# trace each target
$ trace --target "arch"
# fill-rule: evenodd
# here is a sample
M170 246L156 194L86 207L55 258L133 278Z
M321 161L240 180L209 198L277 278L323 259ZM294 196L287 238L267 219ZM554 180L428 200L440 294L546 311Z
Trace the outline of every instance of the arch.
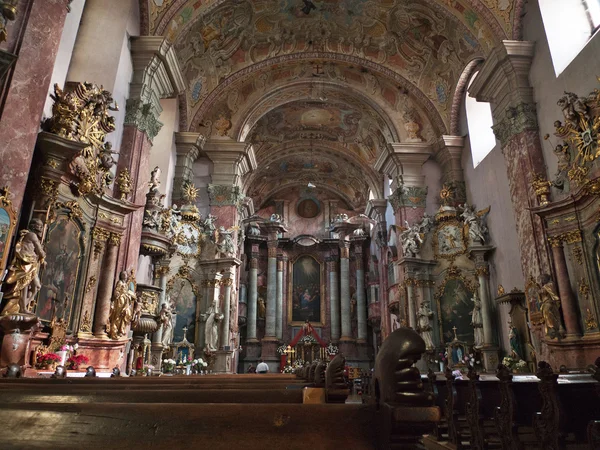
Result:
M260 210L267 202L279 193L294 187L305 187L304 183L300 181L295 181L279 186L266 192L263 196L261 203L256 206L256 210ZM330 193L346 202L349 207L352 208L352 200L345 194L329 186L325 185L319 185L318 188L322 190Z
M479 68L483 61L484 60L478 58L470 61L466 66L460 76L455 90L452 104L450 124L450 135L460 136L460 112L462 108L462 103L467 93L467 88L472 76Z
M268 92L256 102L248 107L244 113L240 114L242 119L238 124L233 126L234 134L239 142L244 142L250 131L262 117L272 110L287 103L299 100L307 100L302 95L295 98L287 98L275 104L269 110L261 111L260 108L269 100L288 91L300 92L298 88L312 85L311 81L301 81L296 83L291 83L276 90ZM331 82L320 82L318 86L331 88L331 91L342 91L346 93L350 92L352 96L356 96L359 103L367 105L383 120L393 141L399 142L400 138L397 128L389 116L383 109L383 108L364 94L348 86L344 87L337 83Z
M326 52L305 52L274 57L248 66L236 72L221 82L204 100L197 110L188 126L188 131L195 131L204 117L212 108L218 99L222 97L227 88L238 81L252 76L259 71L271 68L276 65L280 65L290 61L304 61L319 60L346 63L363 67L391 81L399 87L403 89L413 98L417 100L417 104L426 114L436 132L440 134L446 134L448 129L446 124L440 113L431 100L424 94L422 90L401 75L375 62L359 57L336 53Z

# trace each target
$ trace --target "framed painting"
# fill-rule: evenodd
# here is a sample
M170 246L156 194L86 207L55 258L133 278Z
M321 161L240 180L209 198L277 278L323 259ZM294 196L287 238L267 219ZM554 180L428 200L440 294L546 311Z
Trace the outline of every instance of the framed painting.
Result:
M50 226L48 231L45 245L46 255L46 265L41 271L40 277L41 287L35 307L35 313L43 321L51 321L53 317L65 319L71 325L71 312L78 285L80 265L84 252L83 236L84 232L83 227L67 215L60 214Z
M438 289L436 295L438 303L438 311L440 319L440 331L443 343L448 343L456 339L471 345L474 341L474 333L471 321L474 304L472 300L476 286L460 274L457 268L452 268Z
M288 304L288 322L293 326L301 325L307 320L317 327L323 326L325 322L325 309L323 265L312 255L305 254L297 257L290 265L290 269L291 273L290 280Z
M173 335L173 342L178 343L183 341L184 335L190 343L195 343L196 325L197 290L188 279L184 278L176 277L169 283L170 289L166 292L175 308L175 321Z
M16 213L9 198L10 194L8 187L0 188L0 280L7 266L7 261L10 249L10 243L16 227Z
M446 222L442 222L436 229L434 234L433 245L435 257L445 259L454 260L457 256L465 253L467 249L467 239L465 229L462 223L461 223L456 220L451 220Z

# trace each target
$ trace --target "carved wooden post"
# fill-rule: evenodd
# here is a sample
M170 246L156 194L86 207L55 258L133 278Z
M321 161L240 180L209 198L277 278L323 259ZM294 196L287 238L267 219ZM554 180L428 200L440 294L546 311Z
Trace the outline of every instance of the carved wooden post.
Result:
M454 385L455 377L449 367L446 367L445 372L447 395L445 408L445 412L448 429L448 440L455 445L457 449L461 448L461 442L460 435L457 424L457 414L454 407L457 395L456 389Z
M470 430L470 444L472 449L477 450L482 450L486 448L483 424L483 418L480 411L481 396L481 392L478 385L479 383L479 374L474 371L470 366L467 376L469 380L469 398L466 407L466 417Z
M499 387L501 395L501 401L500 406L496 408L495 417L495 424L501 444L503 450L522 450L523 446L518 436L517 430L517 426L514 420L515 400L514 394L512 388L512 382L513 376L508 368L504 365L500 365L497 370L497 376L499 380Z
M558 396L558 374L554 373L550 365L544 361L538 363L538 368L536 375L540 380L538 386L542 399L541 411L537 412L533 419L533 428L540 447L546 450L562 450L561 442L563 438L560 431L561 427L562 417L561 408Z

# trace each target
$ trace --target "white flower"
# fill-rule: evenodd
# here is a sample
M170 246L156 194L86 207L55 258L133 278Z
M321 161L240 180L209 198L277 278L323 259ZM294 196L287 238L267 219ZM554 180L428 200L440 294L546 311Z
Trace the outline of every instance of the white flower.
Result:
M207 367L209 365L205 362L203 362L203 367Z
M167 359L163 359L163 363L168 363L168 360Z
M73 349L76 350L79 348L78 344L76 344L78 343L74 344Z

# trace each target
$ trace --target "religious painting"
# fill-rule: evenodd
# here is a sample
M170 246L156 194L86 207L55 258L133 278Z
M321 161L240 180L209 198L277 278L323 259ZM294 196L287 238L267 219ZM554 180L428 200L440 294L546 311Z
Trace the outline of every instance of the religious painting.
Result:
M0 189L0 275L5 269L10 248L10 242L16 223L16 215L12 203L9 199L9 192L7 187L5 187Z
M534 326L543 322L543 319L541 311L541 303L539 295L540 286L530 275L530 277L525 286L524 291L529 312L529 319Z
M195 343L196 323L196 295L194 287L188 279L176 277L169 285L168 295L175 308L176 313L175 320L173 338L173 342L176 343L183 341L184 335L190 343Z
M433 247L436 258L448 259L452 260L458 256L465 253L467 248L467 242L465 230L463 224L455 220L441 223L437 228L434 237Z
M69 322L71 310L76 293L80 263L83 253L82 235L84 231L77 223L66 215L59 215L56 221L51 224L46 239L46 266L41 269L40 280L42 285L35 308L36 315L42 320L51 321L54 314L57 319L63 318Z
M301 255L292 263L291 289L289 290L292 301L288 301L288 318L292 325L299 325L308 320L315 326L323 326L324 320L324 307L322 279L323 280L321 264L311 255Z
M441 320L441 333L443 342L447 343L456 339L470 344L474 342L474 334L473 327L471 323L472 313L474 306L472 299L475 288L464 278L455 272L448 275L438 290L439 313Z
M320 209L318 203L311 199L304 199L299 202L297 208L298 215L303 218L313 218L319 215Z

